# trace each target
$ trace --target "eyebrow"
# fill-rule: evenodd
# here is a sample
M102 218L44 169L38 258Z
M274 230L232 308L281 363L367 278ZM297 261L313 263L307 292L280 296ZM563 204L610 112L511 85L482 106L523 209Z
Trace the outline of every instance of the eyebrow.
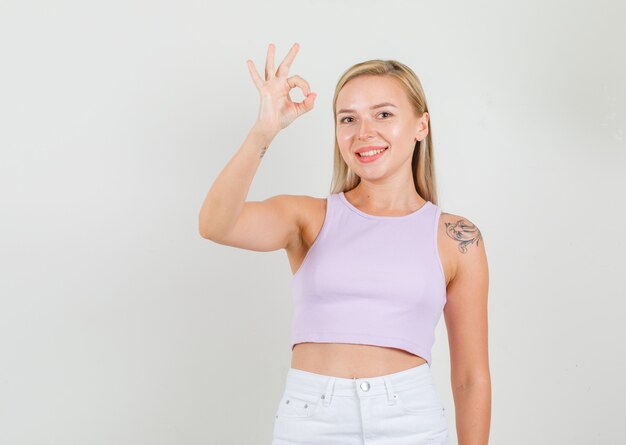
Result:
M391 106L397 108L394 104L388 102L384 102L370 107L371 110L382 107L387 106ZM337 112L337 115L344 113L356 112L354 111L356 110L348 109L342 109Z

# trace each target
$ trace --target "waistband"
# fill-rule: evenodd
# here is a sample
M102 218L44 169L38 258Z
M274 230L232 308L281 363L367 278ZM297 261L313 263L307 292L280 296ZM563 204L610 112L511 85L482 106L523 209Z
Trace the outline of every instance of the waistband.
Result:
M427 362L417 366L398 372L373 377L353 378L346 378L314 373L294 368L289 368L286 379L286 387L303 394L321 394L326 404L330 403L330 399L335 396L344 397L368 397L386 394L391 402L396 398L394 390L400 390L432 384L432 376L430 367Z

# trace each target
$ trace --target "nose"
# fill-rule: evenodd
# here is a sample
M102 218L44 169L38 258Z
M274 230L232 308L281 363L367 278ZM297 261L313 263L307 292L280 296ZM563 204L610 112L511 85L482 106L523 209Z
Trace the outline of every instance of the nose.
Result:
M366 140L371 138L375 135L368 121L364 120L363 120L361 125L360 126L358 135L358 139L361 140Z

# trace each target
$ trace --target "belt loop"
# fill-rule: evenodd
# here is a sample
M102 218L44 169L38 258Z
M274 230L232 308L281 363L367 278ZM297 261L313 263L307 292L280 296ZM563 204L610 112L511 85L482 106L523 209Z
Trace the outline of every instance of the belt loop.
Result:
M336 377L334 376L330 376L327 383L324 393L321 397L323 401L324 406L329 406L331 401L331 398L333 394Z
M394 392L393 390L393 386L391 380L389 376L385 376L383 377L386 390L387 390L388 404L392 405L396 403L397 396Z

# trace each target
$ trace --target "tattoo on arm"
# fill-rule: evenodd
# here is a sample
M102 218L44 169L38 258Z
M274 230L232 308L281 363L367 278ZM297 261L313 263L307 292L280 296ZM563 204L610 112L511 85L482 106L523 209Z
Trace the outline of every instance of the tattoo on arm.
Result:
M266 146L262 148L260 156L262 158L267 150L268 148L268 146Z
M446 229L446 234L453 239L459 242L458 247L462 253L467 253L467 246L475 242L476 242L477 247L482 237L481 233L477 226L464 219L460 219L455 223L445 223Z

